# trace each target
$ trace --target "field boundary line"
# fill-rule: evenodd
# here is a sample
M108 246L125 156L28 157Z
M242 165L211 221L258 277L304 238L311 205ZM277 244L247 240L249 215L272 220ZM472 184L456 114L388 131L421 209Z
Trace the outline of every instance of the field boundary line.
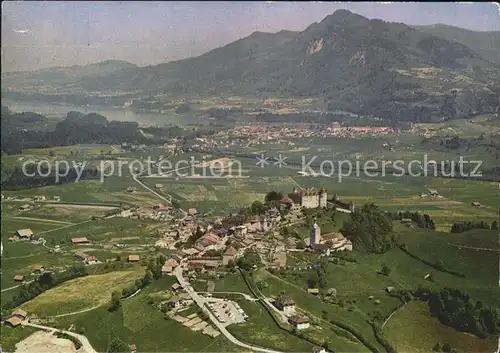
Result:
M98 305L93 307L81 310L69 313L52 316L48 316L48 318L57 318L69 316L75 315L87 312L93 310L97 309L98 308L102 306L100 305Z
M31 221L41 223L50 223L61 224L72 225L75 223L70 222L54 220L50 219L46 219L30 217L11 216L7 216L2 218L7 219L20 220Z
M466 246L465 245L461 245L448 242L448 245L450 245L459 249L459 250L463 248L477 251L488 251L499 252L500 254L500 249L483 248Z
M59 230L67 228L72 227L86 223L93 221L91 219L89 220L78 223L75 223L61 227L45 231L44 231L37 233L39 235L48 233Z
M385 328L384 327L392 317L395 314L399 311L403 309L407 304L409 302L405 302L403 305L395 309L387 318L381 326L381 329Z
M2 293L8 291L22 286L26 284L30 284L30 283L34 282L34 280L30 280L32 281L25 282L21 284L11 287L4 289L1 290Z

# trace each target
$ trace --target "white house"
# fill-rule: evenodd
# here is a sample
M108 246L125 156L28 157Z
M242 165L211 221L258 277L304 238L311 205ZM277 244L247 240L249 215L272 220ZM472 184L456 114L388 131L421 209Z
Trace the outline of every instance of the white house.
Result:
M296 315L289 318L289 323L294 326L297 330L301 330L306 329L310 327L310 323L308 319L305 317Z

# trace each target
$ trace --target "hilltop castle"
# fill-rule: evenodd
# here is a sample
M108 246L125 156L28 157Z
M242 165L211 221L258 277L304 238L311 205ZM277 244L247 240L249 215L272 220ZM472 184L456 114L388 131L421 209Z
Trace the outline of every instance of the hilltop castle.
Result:
M304 189L299 191L294 188L292 193L287 196L296 204L302 207L311 208L316 208L320 207L325 208L327 207L327 192L324 187L319 190L315 190L314 188L308 189Z

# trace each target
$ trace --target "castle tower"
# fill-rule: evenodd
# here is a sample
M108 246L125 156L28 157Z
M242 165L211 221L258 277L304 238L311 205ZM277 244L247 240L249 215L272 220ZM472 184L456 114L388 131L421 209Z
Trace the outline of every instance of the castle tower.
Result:
M325 188L323 186L319 193L319 207L324 208L328 207L327 206L327 192Z
M316 219L314 219L313 223L310 230L310 246L321 243L320 242L321 234L321 230L316 221Z

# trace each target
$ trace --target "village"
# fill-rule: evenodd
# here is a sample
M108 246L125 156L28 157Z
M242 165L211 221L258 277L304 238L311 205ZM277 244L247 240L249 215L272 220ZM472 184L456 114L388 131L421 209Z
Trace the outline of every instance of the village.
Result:
M207 219L195 209L189 209L183 217L176 219L168 214L172 209L171 205L161 204L148 209L136 207L117 211L107 217L119 217L128 218L147 217L158 222L172 224L166 227L154 244L157 249L165 251L165 261L161 269L162 276L176 276L179 282L172 286L170 298L158 307L172 319L191 329L216 338L221 333L211 325L206 314L190 314L185 316L181 313L200 300L222 327L245 322L247 315L233 300L212 297L210 287L206 294L196 293L190 283L200 277L213 276L231 269L237 268L238 259L246 256L250 252L258 254L263 265L269 268L296 269L287 265L287 254L295 252L312 252L322 256L329 256L332 251L353 251L353 244L339 232L323 234L315 219L309 226L309 236L303 240L296 237L285 237L282 229L306 222L305 210L340 209L344 212L350 212L355 208L345 209L328 200L327 189L293 189L288 195L283 196L261 214L249 215L241 220L241 215L235 214L225 218ZM300 331L309 327L307 316L296 314L293 309L293 303L283 298L267 298L282 320ZM100 259L79 249L94 243L87 237L72 237L70 247L64 246L65 251L72 251L76 260L86 267L101 263ZM8 240L14 242L29 242L48 247L50 252L57 253L62 251L59 244L49 248L42 236L36 234L30 229L20 229ZM33 265L31 276L15 275L14 280L19 283L28 283L44 274L53 272L42 264ZM21 310L17 310L6 320L6 324L15 327L29 319L29 314ZM130 263L137 263L143 259L143 255L131 254L125 260ZM169 215L169 222L158 214ZM311 288L310 293L319 293L318 289Z

